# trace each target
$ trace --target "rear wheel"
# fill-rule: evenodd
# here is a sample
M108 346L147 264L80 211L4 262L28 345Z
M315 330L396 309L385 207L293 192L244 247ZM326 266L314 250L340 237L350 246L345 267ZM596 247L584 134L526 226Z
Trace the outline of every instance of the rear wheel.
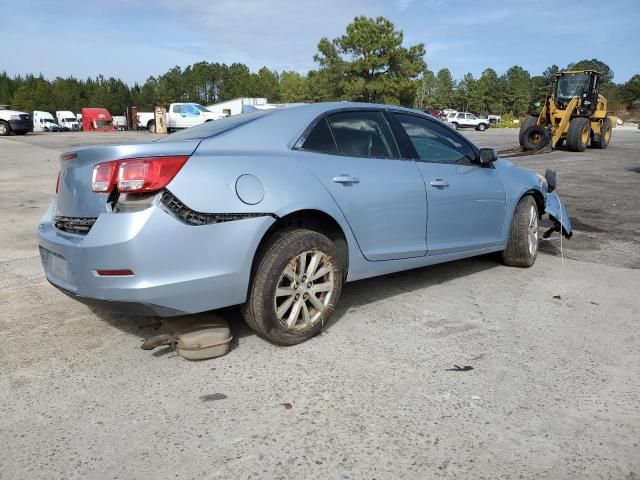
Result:
M591 131L590 122L588 118L582 117L577 117L571 120L566 137L567 146L570 151L581 152L585 150L589 143Z
M592 140L592 146L596 148L606 149L608 146L611 138L612 130L612 123L609 118L605 118L601 126L601 132L597 139Z
M343 273L336 245L328 238L320 233L300 228L287 228L275 233L269 240L262 252L254 272L247 301L243 307L243 313L246 323L260 335L279 345L293 345L307 340L321 331L337 304L342 288Z
M547 129L544 128L537 125L531 125L520 136L520 143L523 148L528 151L536 151L541 149L548 145L550 140L550 135Z
M520 127L519 134L519 141L520 145L524 147L523 142L523 133L530 127L537 124L538 116L528 115L523 121Z
M11 130L9 124L3 121L0 121L0 136L7 136L10 134Z
M487 127L486 124L482 123L481 123L475 128L479 131L485 131Z
M539 218L537 205L534 198L530 195L526 195L519 202L515 210L511 225L507 247L502 253L504 263L511 266L528 267L532 266L535 262L538 250L539 228Z
M147 125L147 128L149 132L154 133L156 132L156 127L155 122L154 120L150 120Z

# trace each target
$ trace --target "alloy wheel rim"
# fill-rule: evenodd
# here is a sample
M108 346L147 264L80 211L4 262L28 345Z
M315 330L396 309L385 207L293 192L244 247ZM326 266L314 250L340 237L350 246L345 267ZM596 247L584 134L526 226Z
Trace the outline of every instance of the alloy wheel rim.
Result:
M4 124L0 124L0 133L5 134L7 132L7 128Z
M320 320L330 304L335 283L333 261L325 254L317 249L303 252L292 259L285 268L278 281L274 298L274 307L278 321L288 330L299 330L308 328L316 324Z
M537 212L535 206L531 204L529 212L528 233L528 250L530 255L533 256L538 248L538 237L539 233Z

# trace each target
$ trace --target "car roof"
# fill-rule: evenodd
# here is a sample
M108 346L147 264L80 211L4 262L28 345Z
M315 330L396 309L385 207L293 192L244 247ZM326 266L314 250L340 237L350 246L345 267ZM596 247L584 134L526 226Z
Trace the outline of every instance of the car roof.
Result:
M227 131L223 130L215 133L211 136L204 135L203 141L219 148L236 148L239 144L245 149L275 150L290 149L314 120L325 113L338 110L360 110L383 109L405 112L427 117L428 115L420 111L403 107L390 105L355 102L322 102L324 103L296 104L242 115L255 115L255 121L249 121ZM231 120L237 116L226 117ZM225 119L214 121L222 123Z

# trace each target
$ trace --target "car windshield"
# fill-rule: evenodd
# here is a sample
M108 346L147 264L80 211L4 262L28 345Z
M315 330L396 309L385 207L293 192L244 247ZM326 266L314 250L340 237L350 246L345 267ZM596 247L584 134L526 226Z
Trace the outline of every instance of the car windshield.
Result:
M214 136L228 131L270 114L275 110L262 110L255 112L240 114L204 123L200 125L185 129L172 134L155 141L159 142L167 142L202 139Z
M202 112L210 112L209 110L198 104L193 104L193 108L194 107L198 110Z
M74 122L77 120L74 118L64 118L64 121L67 122Z
M112 123L111 121L101 120L96 120L95 123L96 128L101 128L108 127L112 125Z
M557 85L557 97L567 99L583 96L582 95L588 91L590 79L589 75L585 73L579 74L569 74L559 77Z

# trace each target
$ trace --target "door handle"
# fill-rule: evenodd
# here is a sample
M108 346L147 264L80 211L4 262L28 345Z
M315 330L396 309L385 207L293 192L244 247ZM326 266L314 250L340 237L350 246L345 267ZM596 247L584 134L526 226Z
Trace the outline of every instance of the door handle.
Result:
M333 182L338 183L346 184L355 183L359 183L359 179L348 174L341 174L341 175L333 177Z
M430 182L430 185L434 187L448 187L449 185L449 183L442 179L437 179L435 180Z

